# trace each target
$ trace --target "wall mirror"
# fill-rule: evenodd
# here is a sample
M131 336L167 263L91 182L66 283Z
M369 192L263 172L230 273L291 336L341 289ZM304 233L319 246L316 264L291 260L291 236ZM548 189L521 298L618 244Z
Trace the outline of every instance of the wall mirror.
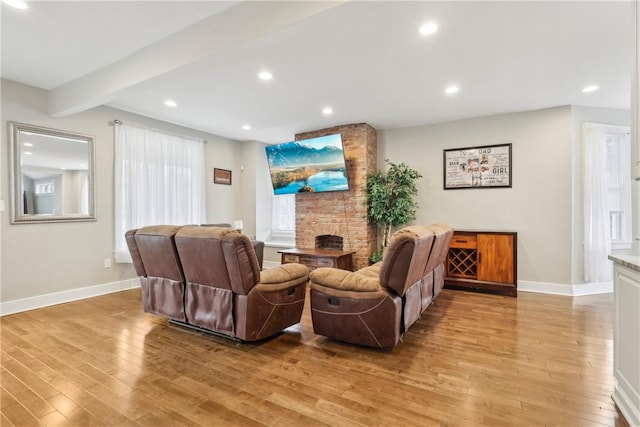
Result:
M95 221L94 154L94 137L76 133L9 121L9 129L11 156L12 223L32 223L70 221Z

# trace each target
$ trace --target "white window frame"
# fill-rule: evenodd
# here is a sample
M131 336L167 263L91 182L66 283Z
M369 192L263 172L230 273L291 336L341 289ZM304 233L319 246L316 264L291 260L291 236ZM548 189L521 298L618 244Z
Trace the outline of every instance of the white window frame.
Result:
M631 248L633 243L632 234L632 187L630 171L630 157L631 153L630 140L630 131L628 127L607 125L605 128L605 134L608 142L609 138L616 138L614 139L622 145L618 151L620 157L616 160L620 167L617 171L617 176L612 178L620 184L616 186L610 186L611 179L607 175L607 191L609 194L613 192L619 192L620 204L619 209L609 211L611 220L614 212L620 216L619 232L620 239L614 239L614 235L611 236L611 248L615 250ZM612 233L615 225L612 221L611 226ZM610 153L607 149L607 157Z
M295 222L296 218L295 211L295 194L289 194L285 195L274 195L272 198L271 236L271 240L275 241L290 242L295 242Z

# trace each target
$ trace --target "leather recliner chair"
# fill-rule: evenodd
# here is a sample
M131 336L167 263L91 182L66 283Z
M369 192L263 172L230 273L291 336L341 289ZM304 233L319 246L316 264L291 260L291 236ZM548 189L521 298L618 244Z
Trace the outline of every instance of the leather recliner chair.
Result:
M183 269L186 282L184 303L186 319L189 324L244 341L254 341L266 338L300 321L304 304L309 269L304 265L293 263L261 271L250 238L231 228L186 226L178 231L175 237L176 246Z
M185 279L175 245L174 236L181 227L165 225L157 225L126 231L125 237L133 262L134 267L141 281L143 309L147 312L163 316L176 321L186 321L184 306Z
M290 263L261 272L253 243L238 231L228 228L213 227L156 225L127 231L125 236L136 272L141 280L143 306L144 311L166 317L175 322L203 329L244 341L257 341L271 336L300 321L304 304L309 269L305 265Z
M311 309L314 332L337 340L365 346L387 348L395 346L405 332L420 316L431 303L434 297L435 270L443 263L442 252L446 256L453 231L449 225L435 224L427 226L410 226L397 231L392 237L381 262L354 272L330 268L318 268L310 273L311 299Z

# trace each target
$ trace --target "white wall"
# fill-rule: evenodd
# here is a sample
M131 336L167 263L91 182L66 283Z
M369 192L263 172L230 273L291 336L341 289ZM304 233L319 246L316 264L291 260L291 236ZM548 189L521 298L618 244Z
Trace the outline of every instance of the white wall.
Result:
M493 116L404 129L380 130L378 134L378 159L380 168L384 167L384 158L396 163L403 162L419 171L424 177L419 182L417 223L445 222L457 229L482 230L506 230L518 232L518 280L523 281L571 287L572 223L572 160L571 107L559 107L536 111ZM512 143L512 188L443 190L443 149Z
M232 223L237 219L241 219L243 186L245 184L240 167L241 163L242 143L210 134L206 134L182 127L182 133L188 135L195 135L206 140L205 151L207 176L206 181L206 214L208 223ZM213 168L232 170L232 185L227 185L213 183Z
M112 256L114 235L113 198L113 155L114 137L112 120L119 119L207 140L205 151L207 174L207 222L229 222L240 217L242 177L240 171L241 144L234 141L107 107L100 107L69 117L57 119L47 116L47 96L45 91L2 79L2 153L8 153L7 121L16 121L96 136L96 196L97 222L27 224L10 224L10 200L8 180L9 166L7 155L1 156L0 173L3 182L0 199L5 200L6 209L3 213L0 226L2 262L0 292L0 302L4 303L47 294L63 293L88 287L124 281L135 277L133 268L127 264L115 264L109 269L104 268L103 260ZM213 184L213 167L232 169L233 181L232 186Z
M388 158L395 163L404 162L420 171L425 177L420 181L418 198L419 206L417 222L445 221L460 229L514 230L518 232L518 278L531 288L563 293L562 288L553 285L567 286L566 294L581 294L577 287L584 283L583 262L583 228L581 142L581 126L583 121L628 126L630 122L630 111L576 106L568 106L535 111L486 117L405 129L379 131L379 167L384 167L384 159ZM442 153L443 149L496 144L513 143L513 187L509 189L442 190ZM634 181L634 236L640 235L640 183Z
M254 141L242 143L242 157L241 161L243 170L243 188L241 216L245 226L244 233L252 237L255 236L260 240L264 238L258 227L261 218L263 218L266 210L264 204L259 200L265 195L259 191L261 180L261 169L267 165L260 162L260 156L264 151L264 144Z

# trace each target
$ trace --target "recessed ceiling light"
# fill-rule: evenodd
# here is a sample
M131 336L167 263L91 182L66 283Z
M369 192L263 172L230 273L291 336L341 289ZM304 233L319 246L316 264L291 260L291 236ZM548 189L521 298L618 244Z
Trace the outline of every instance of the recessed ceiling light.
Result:
M26 151L23 153L26 155L32 155L32 152Z
M177 107L177 103L173 100L169 99L170 100L166 100L164 103L165 106L170 107L172 108Z
M251 128L251 126L247 124L246 124L242 126L242 129L245 130L250 130Z
M450 95L459 92L459 87L455 85L450 85L452 86L448 86L445 90L445 93Z
M274 77L273 76L270 72L265 70L266 71L261 71L258 75L258 77L262 80L266 80L264 81L270 80Z
M26 142L22 144L26 147L33 147L33 144L28 142Z
M425 35L430 35L435 33L438 29L438 25L434 22L430 22L423 24L419 29L420 34Z
M329 115L333 114L333 109L330 107L325 107L322 109L322 113L325 115Z
M68 168L64 167L59 168L62 170L66 170Z
M591 85L584 87L582 90L583 93L586 93L593 92L599 89L600 88L596 85Z
M29 7L27 3L25 1L21 0L2 0L4 3L8 5L17 9L26 9Z

